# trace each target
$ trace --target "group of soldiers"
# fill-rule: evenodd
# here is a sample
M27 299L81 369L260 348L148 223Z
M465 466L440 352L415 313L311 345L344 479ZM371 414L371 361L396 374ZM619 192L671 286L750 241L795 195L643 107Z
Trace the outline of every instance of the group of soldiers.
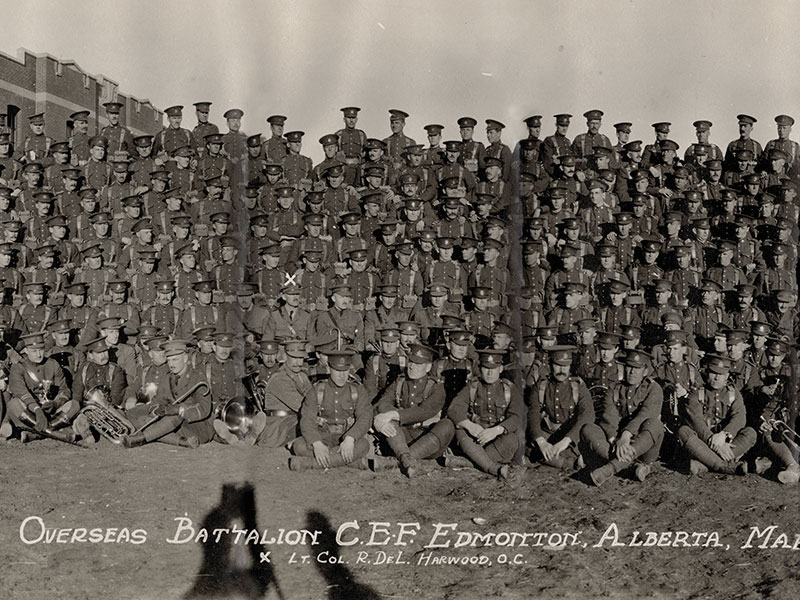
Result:
M390 136L373 139L357 127L359 107L342 107L344 127L319 139L325 158L318 165L302 153L303 131L286 131L287 116L269 116L269 136L242 133L243 110L225 111L227 133L209 122L210 102L195 102L197 126L183 129L183 106L165 109L169 124L156 135L133 135L119 122L120 104L104 104L109 125L90 136L88 111L73 113L74 132L67 141L53 141L44 135L44 114L30 116L30 134L19 151L0 133L0 253L2 357L3 436L91 443L103 433L86 409L99 403L131 426L112 439L127 448L155 441L193 447L212 441L291 449L290 468L398 468L412 478L439 460L449 466L471 466L504 480L526 462L586 473L596 486L623 471L643 482L657 460L687 466L690 472L767 473L785 484L798 482L796 350L800 146L790 138L793 118L776 116L777 138L762 146L750 137L757 118L738 114L740 136L723 150L710 140L711 121L695 121L697 140L681 154L666 122L653 123L654 141L632 140L632 123L615 123L616 144L602 132L602 110L586 111L586 132L569 139L570 114L555 114L555 133L541 140L542 116L527 117L528 136L511 147L502 142L503 122L485 119L487 144L474 139L477 119L460 117L457 136L443 142L444 124L426 124L427 145L405 135L406 111L389 110Z

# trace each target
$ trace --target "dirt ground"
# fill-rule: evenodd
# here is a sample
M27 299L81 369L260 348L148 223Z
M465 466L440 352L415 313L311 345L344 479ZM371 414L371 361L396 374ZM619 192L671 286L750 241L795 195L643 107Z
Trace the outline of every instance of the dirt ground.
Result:
M0 532L0 599L166 599L183 597L190 590L208 590L220 582L212 573L215 556L231 557L254 577L233 576L233 584L255 581L249 592L224 597L305 599L320 598L685 598L800 598L800 551L759 545L799 546L798 487L786 487L757 475L690 477L661 467L642 485L620 477L597 488L544 467L517 471L513 481L501 484L476 471L437 468L411 481L396 471L379 473L353 470L289 472L283 451L209 445L193 451L158 444L128 451L104 443L95 449L80 449L48 440L23 445L17 441L0 445L3 475ZM180 539L177 518L199 530L205 518L218 524L222 484L245 481L254 485L257 529L268 529L267 542L279 529L320 531L313 545L303 544L299 535L287 535L248 557L247 550L230 550L222 533L220 543L166 543ZM683 537L712 547L614 546L606 534L613 523L618 527L618 544L630 544L633 532L697 532L719 536ZM146 541L142 544L69 542L75 528L113 528L109 540L123 535L121 528L146 530ZM494 546L452 547L472 532L498 534ZM763 533L773 524L775 528L743 549L754 526ZM389 539L378 525L370 542L370 522L388 522ZM333 537L342 524L354 521L359 525L341 530L341 546ZM440 558L467 561L466 565L432 564ZM509 536L502 533L545 533L549 536ZM401 523L419 523L400 536ZM318 563L316 558L337 560L343 564ZM397 557L403 564L380 564ZM449 543L449 548L424 548Z

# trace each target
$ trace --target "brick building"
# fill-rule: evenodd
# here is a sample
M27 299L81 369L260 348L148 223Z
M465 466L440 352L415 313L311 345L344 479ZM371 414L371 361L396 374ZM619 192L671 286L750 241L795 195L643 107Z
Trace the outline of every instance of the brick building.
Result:
M0 129L13 132L14 148L20 148L29 131L27 116L41 112L45 112L45 134L55 141L66 140L69 136L73 125L69 118L72 113L81 110L90 110L89 133L94 134L108 124L102 104L113 100L122 103L120 123L127 126L135 135L157 133L162 127L163 113L152 105L149 100L141 99L119 92L117 83L101 75L90 75L73 61L61 60L47 54L36 54L20 48L16 59L0 51Z

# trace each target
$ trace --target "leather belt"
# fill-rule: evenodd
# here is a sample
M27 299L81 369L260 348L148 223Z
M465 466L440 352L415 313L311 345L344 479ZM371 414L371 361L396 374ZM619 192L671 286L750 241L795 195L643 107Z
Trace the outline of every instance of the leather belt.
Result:
M293 413L283 410L264 410L264 414L269 417L284 417L289 416Z

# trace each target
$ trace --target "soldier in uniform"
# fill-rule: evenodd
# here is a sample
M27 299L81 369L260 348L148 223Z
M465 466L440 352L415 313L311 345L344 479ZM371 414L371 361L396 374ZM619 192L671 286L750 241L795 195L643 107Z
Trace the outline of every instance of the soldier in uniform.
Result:
M175 340L162 343L162 347L165 353L170 373L168 390L160 390L155 399L146 404L135 406L125 414L136 425L142 425L157 417L161 418L147 426L140 432L122 437L121 444L128 448L156 441L186 447L194 448L211 440L214 433L212 403L203 374L191 366L187 342L182 340Z
M89 155L89 136L88 132L90 111L85 110L72 113L69 118L73 123L73 129L68 140L71 157L71 164L77 167L81 167L88 161Z
M283 135L285 124L287 117L280 115L272 115L265 120L270 124L271 132L271 136L263 145L265 158L271 163L280 164L284 158L288 154L287 141Z
M269 378L269 385L265 387L264 404L265 427L256 441L257 445L270 448L277 448L283 446L299 437L299 418L302 401L312 384L305 370L305 362L307 355L305 340L291 340L284 343L285 362L279 366ZM217 425L216 427L218 434L224 433Z
M277 310L271 310L262 323L262 336L268 339L306 339L313 336L313 327L316 322L316 318L320 313L311 313L301 307L301 290L299 285L289 284L284 286L281 292L283 303Z
M210 107L212 102L194 102L198 124L192 130L193 147L196 155L202 158L206 151L207 136L220 133L218 127L209 121L209 117Z
M345 107L341 109L345 126L344 128L337 131L335 135L338 139L338 149L344 156L344 162L351 174L348 180L351 185L355 178L355 166L359 164L363 159L363 154L367 139L367 137L364 131L356 128L359 113L361 109L357 107Z
M480 377L468 382L455 397L447 410L447 417L454 424L457 443L468 460L467 464L474 464L479 469L500 479L508 479L511 465L520 446L523 418L523 405L519 388L509 381L500 377L504 368L503 362L506 352L501 350L484 350L479 353L479 367ZM464 463L453 457L447 457L446 466L460 466Z
M120 113L123 105L118 102L108 102L103 104L109 124L101 129L100 136L106 139L108 143L108 154L113 157L119 153L132 153L134 145L132 132L125 126L120 124Z
M546 349L550 356L550 373L538 380L530 390L529 397L528 425L531 444L530 455L532 461L541 461L550 466L565 470L575 470L583 467L584 462L578 447L580 432L584 426L594 421L594 413L592 401L587 387L581 378L570 376L574 347L553 345Z
M790 139L791 130L795 119L787 115L779 115L774 118L776 124L778 137L768 142L764 148L764 153L768 153L774 148L782 151L788 156L787 165L789 170L796 167L798 156L800 156L800 144Z
M166 164L178 149L185 146L192 147L193 143L192 133L188 130L181 127L183 106L177 105L166 108L164 112L167 116L169 125L157 133L154 139L153 152L161 164Z
M181 317L181 309L173 304L175 296L175 282L172 280L160 280L155 282L156 294L155 302L150 306L143 310L141 316L141 323L158 327L166 335L171 336L176 333Z
M22 336L24 359L11 365L8 380L9 399L7 405L9 419L15 427L23 429L23 441L27 440L29 431L40 432L52 437L56 437L73 442L76 434L69 427L80 409L79 401L73 400L62 370L55 360L46 356L44 333L40 332Z
M730 171L737 162L737 154L742 151L747 151L753 154L748 160L752 160L753 164L757 164L763 151L760 143L750 138L754 124L758 121L754 117L744 114L737 115L739 131L739 138L730 142L727 147L724 159L724 167L726 171Z
M88 162L83 166L84 184L96 190L101 190L110 183L111 179L112 168L111 164L107 161L108 151L108 140L102 136L95 136L89 139L90 155ZM108 210L107 205L103 209Z
M124 400L124 392L126 388L126 381L124 372L119 366L110 360L108 347L105 342L103 337L89 341L85 346L86 358L76 368L72 384L72 398L79 402L87 399L86 393L96 387L101 386L107 390L111 404L116 407L122 407Z
M300 427L302 436L293 442L292 449L295 456L290 458L289 468L295 472L311 468L331 468L351 465L357 468L365 468L364 458L370 449L366 435L372 423L372 412L366 388L362 384L352 381L350 371L352 365L353 353L349 351L328 352L329 378L314 383L306 391L301 408Z
M47 291L49 287L47 283L41 283L29 282L24 284L25 301L20 304L18 311L20 316L29 331L34 332L39 332L44 331L47 325L52 321L57 319L58 309L47 305L46 300Z
M416 145L416 141L404 134L403 131L405 124L405 120L410 116L406 112L396 109L390 109L390 128L393 134L383 140L387 147L387 156L392 162L395 169L400 170L402 163L402 155L404 150L409 146Z
M704 384L689 392L686 402L686 423L678 430L678 437L691 457L690 471L694 476L711 470L722 473L743 475L747 473L747 464L740 458L756 443L756 431L746 426L746 413L741 394L727 382L732 362L725 356L707 354L704 378Z
M554 134L545 138L542 144L540 159L546 171L552 176L556 170L556 166L560 165L560 158L571 155L571 144L569 139L566 135L569 127L572 115L566 114L558 114L553 117L556 119L556 130Z
M56 361L63 371L67 386L72 390L73 384L73 376L77 369L78 364L82 361L83 352L76 346L70 319L63 319L49 323L47 329L51 338L52 344L48 344L47 357ZM73 396L80 399L81 396Z
M439 419L445 403L445 387L431 372L433 364L434 350L421 344L414 344L410 347L405 372L386 388L377 403L373 426L385 439L406 475L411 478L421 474L420 459L437 458L449 444L454 434L453 422L448 419ZM394 460L375 458L376 470L381 463Z
M643 481L652 469L652 465L658 457L664 434L664 427L660 420L663 397L661 386L646 375L650 368L649 355L641 351L632 350L625 353L624 360L624 378L606 392L602 416L598 425L591 423L585 425L581 431L581 437L591 454L600 459L603 464L594 468L590 474L593 483L598 486L619 472L634 466L636 480Z
M19 161L23 164L47 160L50 147L52 143L52 139L44 134L44 113L38 113L33 115L28 116L30 133L24 140L22 148L22 154Z
M245 113L240 108L233 108L226 111L223 116L226 120L228 131L222 136L223 148L223 153L228 157L232 164L236 165L247 156L246 143L248 136L244 132L240 131L241 125L241 120ZM230 176L234 176L233 172ZM241 184L245 182L237 182Z
M345 281L335 281L329 289L332 293L333 306L327 311L317 313L310 322L308 339L315 345L321 341L335 337L340 348L347 346L352 348L358 352L362 352L365 348L363 316L351 309L352 303L352 287Z
M366 312L364 316L366 350L377 350L382 347L381 341L384 336L379 332L385 329L396 327L398 322L408 320L409 316L409 310L397 305L399 293L399 286L394 284L384 284L377 286L379 305L373 309Z
M576 136L571 146L573 154L581 160L581 166L586 166L589 158L595 151L595 147L602 147L611 150L612 146L611 142L607 136L599 132L604 112L598 109L588 110L583 116L586 118L587 128L587 132Z

